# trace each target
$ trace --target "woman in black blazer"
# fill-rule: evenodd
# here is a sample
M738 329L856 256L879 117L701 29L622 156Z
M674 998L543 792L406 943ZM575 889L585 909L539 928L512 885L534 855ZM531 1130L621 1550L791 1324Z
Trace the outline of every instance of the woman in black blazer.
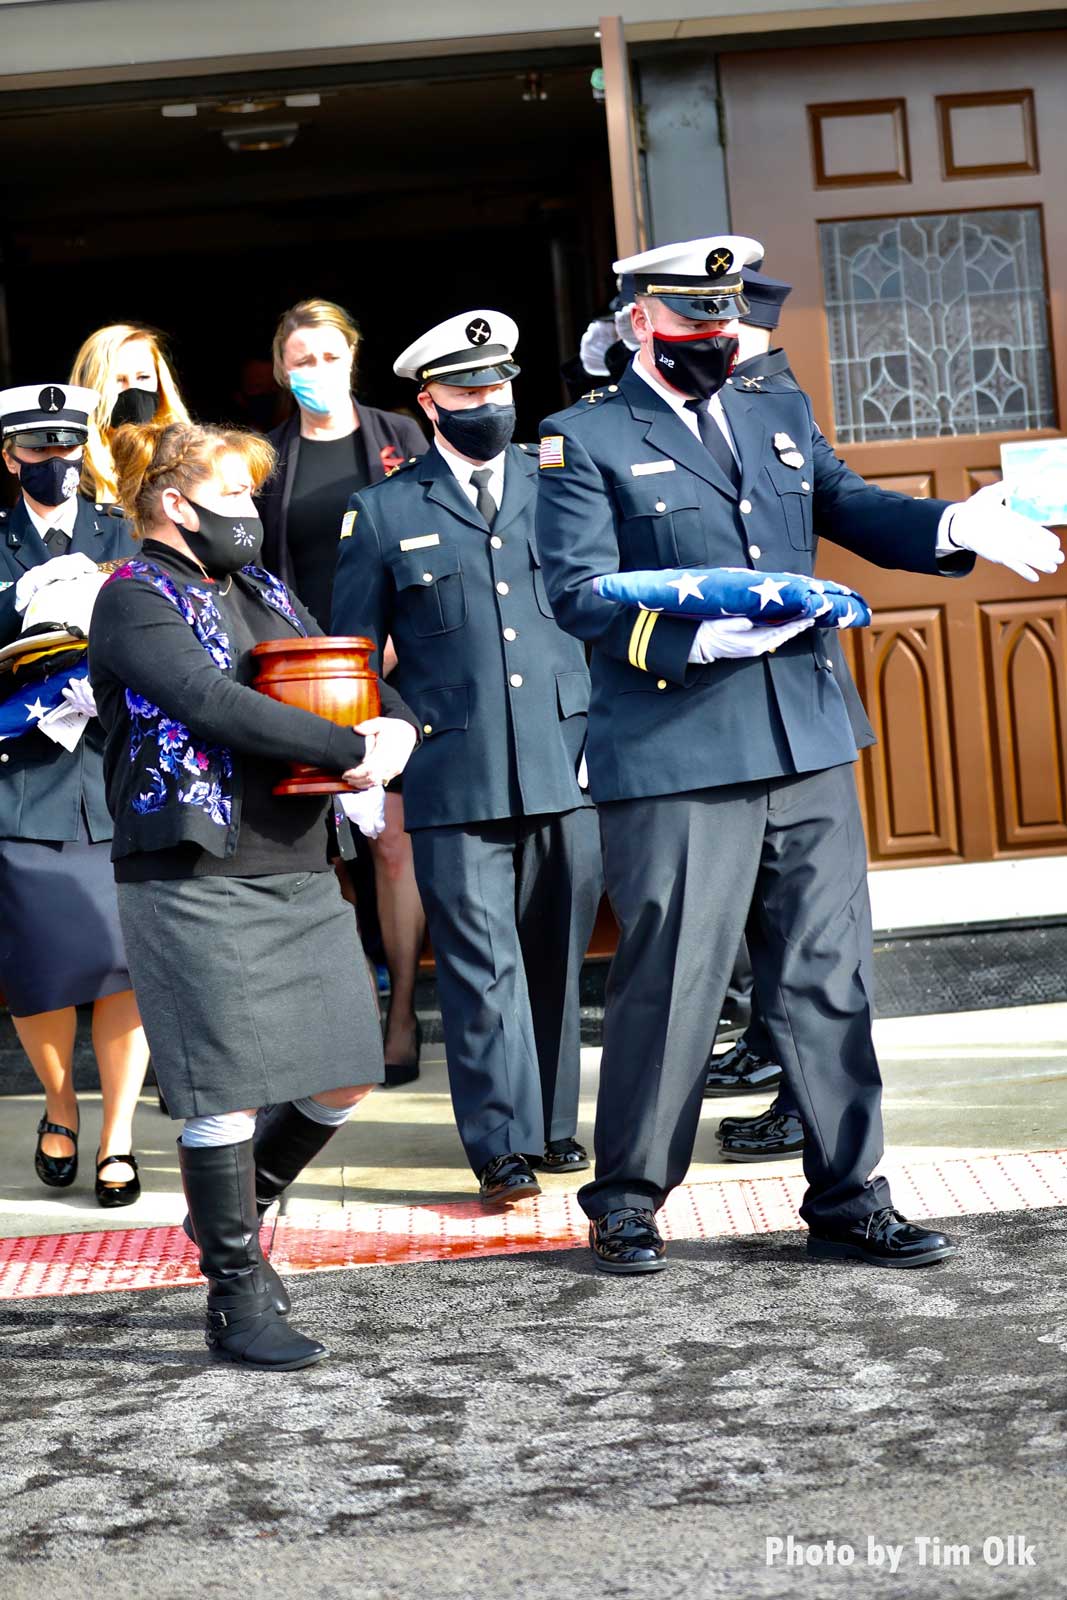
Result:
M428 448L422 430L413 419L357 403L353 394L360 331L343 308L324 300L306 300L285 311L277 327L272 350L276 382L291 393L297 405L293 415L267 436L279 455L276 470L256 500L264 526L264 557L267 567L291 587L323 628L329 627L333 577L342 523L350 493L384 479L392 469Z
M255 500L264 526L264 564L288 585L327 632L330 626L333 579L349 494L385 478L395 468L428 448L422 430L413 419L358 403L353 396L360 331L343 307L317 298L293 305L280 319L272 346L275 379L296 401L294 415L268 435L278 455L277 467ZM371 841L381 934L392 987L385 1042L386 1084L401 1084L417 1077L420 1039L414 1008L414 986L426 922L414 877L410 841L405 831L399 784L387 795L385 833ZM355 903L345 870L340 868L341 891ZM387 646L382 670L388 674L396 659Z

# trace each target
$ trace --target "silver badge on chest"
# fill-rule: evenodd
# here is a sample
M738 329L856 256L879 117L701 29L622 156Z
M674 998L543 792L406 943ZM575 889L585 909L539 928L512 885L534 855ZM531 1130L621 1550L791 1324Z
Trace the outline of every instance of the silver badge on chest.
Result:
M788 433L778 431L774 436L773 442L774 448L780 460L786 465L795 469L803 468L804 462L804 457Z

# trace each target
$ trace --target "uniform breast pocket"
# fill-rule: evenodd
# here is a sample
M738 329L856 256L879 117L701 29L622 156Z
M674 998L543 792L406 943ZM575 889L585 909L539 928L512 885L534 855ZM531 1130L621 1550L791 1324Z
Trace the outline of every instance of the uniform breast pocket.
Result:
M779 500L790 544L796 549L811 550L813 539L812 497L810 475L810 463L805 462L805 468L793 469L781 464L767 469Z
M623 520L627 562L638 567L645 563L659 567L706 565L710 557L703 516L695 490L681 472L659 474L629 482L616 483L615 490Z
M431 637L451 632L463 626L467 619L467 601L459 554L455 546L443 545L403 552L391 559L389 565L398 594L398 610L419 637Z
M529 540L529 553L531 565L533 589L538 608L545 617L554 620L554 616L544 582L539 554L532 540Z

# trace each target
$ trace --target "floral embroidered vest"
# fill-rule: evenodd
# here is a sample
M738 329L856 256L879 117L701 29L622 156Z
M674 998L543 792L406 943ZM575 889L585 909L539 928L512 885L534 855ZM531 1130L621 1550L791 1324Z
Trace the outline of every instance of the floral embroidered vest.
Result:
M233 815L234 771L232 753L226 747L198 744L190 730L146 699L127 688L125 696L130 719L129 761L138 769L131 809L141 815L159 812L174 802L195 808L220 828L229 829ZM233 674L234 665L231 645L210 589L194 584L179 586L170 575L151 562L131 558L113 573L108 583L132 579L148 582L175 607L220 671ZM307 633L294 610L284 583L265 569L247 565L241 575L251 580L264 601L288 620L302 637Z

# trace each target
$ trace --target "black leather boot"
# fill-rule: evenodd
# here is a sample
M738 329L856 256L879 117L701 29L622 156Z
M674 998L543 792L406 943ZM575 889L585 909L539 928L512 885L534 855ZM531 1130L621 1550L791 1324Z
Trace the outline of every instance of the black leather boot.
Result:
M273 1304L281 1315L287 1316L291 1310L291 1301L285 1285L268 1258L263 1257L263 1271L271 1291ZM182 1223L182 1228L186 1235L192 1242L197 1243L193 1228L191 1216L187 1214ZM257 1205L257 1220L261 1221L266 1208Z
M200 1251L200 1269L209 1283L205 1338L214 1357L263 1369L282 1371L296 1370L318 1362L328 1354L324 1346L294 1331L276 1307L259 1244L259 1219L256 1205L252 1140L236 1144L201 1148L178 1144L181 1174L193 1232Z
M255 1185L257 1205L261 1216L334 1136L339 1128L321 1124L304 1115L291 1102L274 1106L258 1119L252 1144L255 1161Z

